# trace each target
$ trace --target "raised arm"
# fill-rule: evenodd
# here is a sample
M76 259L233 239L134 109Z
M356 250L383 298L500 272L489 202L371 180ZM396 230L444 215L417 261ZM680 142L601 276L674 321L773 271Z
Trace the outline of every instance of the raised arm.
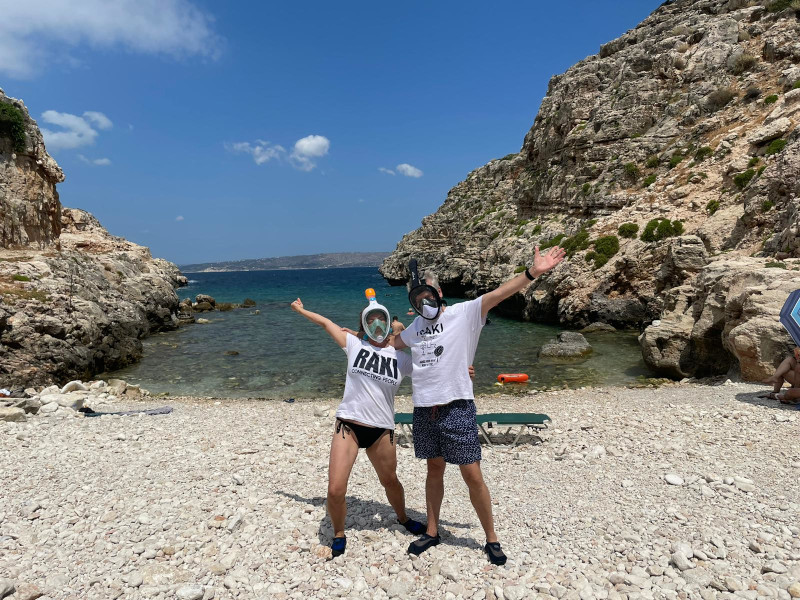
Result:
M530 272L530 277L524 272L503 284L496 289L483 295L481 305L483 318L485 319L489 311L501 302L514 294L523 290L537 277L553 268L562 261L566 253L562 248L556 246L541 255L536 245L533 266L525 271Z
M402 339L400 334L398 334L393 336L390 343L397 350L401 350L408 347Z
M326 332L330 335L339 346L343 348L346 346L346 339L347 333L329 319L318 314L304 309L302 302L299 298L290 304L292 309L312 322L324 328Z

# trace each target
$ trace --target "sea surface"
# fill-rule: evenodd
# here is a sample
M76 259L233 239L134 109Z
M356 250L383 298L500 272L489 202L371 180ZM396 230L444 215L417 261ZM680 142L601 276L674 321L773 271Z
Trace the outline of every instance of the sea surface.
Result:
M345 383L346 355L323 330L289 309L290 302L299 297L307 309L318 312L342 326L358 329L359 315L365 303L364 289L374 287L379 301L408 325L414 318L406 314L409 308L405 287L390 287L373 267L212 273L186 273L191 285L177 290L181 299L207 293L218 302L241 303L246 297L256 301L257 307L196 315L210 319L212 323L185 325L176 331L157 334L144 340L144 357L138 364L103 376L121 378L156 393L220 397L299 398L340 396ZM558 327L511 320L490 313L490 322L483 330L475 359L475 392L480 393L520 391L531 388L576 387L588 385L623 385L650 374L642 360L635 332L602 332L585 334L595 351L588 359L560 361L537 358L539 348L558 334ZM526 373L531 377L528 384L495 385L499 373ZM409 379L401 384L400 394L411 394ZM447 299L452 304L462 300Z

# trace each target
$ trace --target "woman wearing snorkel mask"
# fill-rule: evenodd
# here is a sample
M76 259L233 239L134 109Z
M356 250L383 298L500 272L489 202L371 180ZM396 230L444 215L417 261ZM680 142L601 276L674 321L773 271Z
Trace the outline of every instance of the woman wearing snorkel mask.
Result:
M366 292L369 305L361 312L359 335L352 335L325 317L305 309L300 298L291 303L291 308L312 322L322 327L347 354L348 367L343 398L336 412L336 423L330 451L327 505L334 531L334 539L331 547L334 557L343 554L346 546L345 532L346 504L345 496L349 477L360 448L364 448L386 492L388 501L397 514L398 520L411 534L418 535L425 531L425 525L408 517L405 511L404 490L396 475L396 451L394 441L394 398L403 377L412 374L411 356L397 351L388 343L392 332L388 310L376 302L374 290L370 289Z

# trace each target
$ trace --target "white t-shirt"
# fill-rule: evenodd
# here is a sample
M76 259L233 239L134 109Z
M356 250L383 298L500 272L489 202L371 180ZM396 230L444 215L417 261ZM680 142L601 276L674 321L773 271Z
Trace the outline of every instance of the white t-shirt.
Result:
M413 378L412 385L414 406L419 407L442 405L458 399L474 399L472 380L468 373L468 366L472 364L482 328L486 324L482 314L482 297L471 301L464 302L447 307L434 322L418 316L400 335L403 342L410 347L413 364Z
M394 430L394 399L399 386L404 376L410 376L412 372L411 357L404 352L395 350L392 346L377 348L367 341L348 334L346 338L346 345L343 349L347 355L347 371L344 395L336 413L337 418L354 421L365 425Z

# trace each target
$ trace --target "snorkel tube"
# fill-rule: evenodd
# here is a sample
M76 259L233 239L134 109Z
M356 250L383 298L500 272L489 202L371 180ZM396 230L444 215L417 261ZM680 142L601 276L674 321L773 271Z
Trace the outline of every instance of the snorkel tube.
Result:
M418 272L418 267L416 259L411 259L409 263L409 269L411 277L411 283L409 293L409 301L414 311L425 319L431 321L436 320L441 312L443 301L436 289L420 280Z
M383 343L388 337L391 332L390 325L391 320L388 309L376 302L376 295L374 289L369 288L365 291L365 295L368 301L368 306L362 311L361 320L363 329L369 338L379 344Z

